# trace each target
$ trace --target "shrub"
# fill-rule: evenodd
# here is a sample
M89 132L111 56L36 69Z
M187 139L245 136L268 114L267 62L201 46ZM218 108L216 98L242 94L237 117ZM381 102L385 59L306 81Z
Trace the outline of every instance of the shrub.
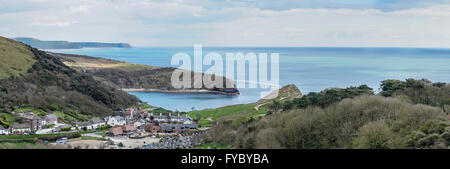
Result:
M81 132L76 132L72 134L71 137L72 138L77 138L81 137Z
M56 104L52 104L48 106L48 109L52 111L59 111L60 110L58 106Z
M71 127L65 127L60 129L62 131L70 131L71 129Z
M426 134L440 134L444 132L447 126L448 128L449 124L443 121L437 120L431 120L433 121L429 121L419 129L422 132Z
M370 122L362 127L360 129L358 138L356 138L354 142L354 146L357 148L368 149L386 149L390 147L389 142L392 138L393 140L393 135L394 135L387 125L383 122L382 121L379 121L375 122Z

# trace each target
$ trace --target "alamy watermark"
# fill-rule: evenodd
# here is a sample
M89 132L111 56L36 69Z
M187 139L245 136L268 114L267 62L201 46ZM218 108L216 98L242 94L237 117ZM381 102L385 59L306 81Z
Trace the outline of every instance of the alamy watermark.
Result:
M194 45L194 57L192 65L190 55L186 53L177 53L172 56L171 65L180 66L172 73L171 82L173 87L177 89L195 89L206 88L210 89L215 88L232 88L236 87L239 89L247 87L250 88L271 89L260 93L261 97L264 97L268 99L277 97L278 95L277 89L279 88L279 53L270 53L270 56L266 53L226 53L225 58L218 53L212 52L203 56L203 50L201 45ZM208 66L209 68L203 74L199 73L190 74L193 72L203 72L203 66ZM215 78L218 76L226 76L226 83L223 78ZM270 78L269 75L269 67L270 69ZM249 66L247 67L247 62ZM248 67L248 72L246 71Z

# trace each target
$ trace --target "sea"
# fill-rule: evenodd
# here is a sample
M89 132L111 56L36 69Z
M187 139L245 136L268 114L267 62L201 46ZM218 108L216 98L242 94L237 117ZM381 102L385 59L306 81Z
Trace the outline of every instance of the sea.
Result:
M360 48L314 47L203 47L202 51L203 55L214 52L219 54L225 59L227 53L241 53L245 54L252 53L267 53L270 59L271 53L279 53L279 84L282 86L294 83L304 95L309 92L318 92L327 88L337 87L342 88L366 84L378 93L381 80L396 79L403 80L409 78L419 79L424 78L437 82L450 82L450 49L442 48ZM208 94L181 94L138 92L128 92L149 104L171 110L186 111L214 108L230 105L251 103L260 99L262 90L267 92L271 89L251 88L247 83L246 87L239 88L241 94L237 96L216 95ZM177 53L184 52L194 59L194 47L136 47L132 48L94 48L49 50L53 52L86 55L123 61L133 63L164 67L179 67L179 65L171 65L172 56ZM203 71L207 70L210 66L203 66Z

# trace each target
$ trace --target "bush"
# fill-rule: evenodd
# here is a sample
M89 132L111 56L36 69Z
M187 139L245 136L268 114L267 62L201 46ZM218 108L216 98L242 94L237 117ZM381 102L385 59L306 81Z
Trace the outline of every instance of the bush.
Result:
M358 138L354 140L354 145L356 148L369 149L385 149L390 148L389 143L390 140L393 139L393 135L394 135L387 125L384 122L381 121L377 122L370 122L362 127L360 129Z
M436 130L436 126L440 130L443 125L434 125L433 120L438 121L443 118L444 113L439 108L423 105L414 105L395 98L388 98L380 96L361 96L351 99L345 99L340 102L326 108L311 106L301 109L295 109L266 116L260 120L239 125L231 124L219 123L212 128L211 133L213 142L228 145L238 148L289 148L293 149L344 148L416 148L420 139L429 136L418 129L423 127L423 131L431 132ZM265 140L254 142L248 137L257 137L257 140ZM427 138L428 142L435 137ZM417 133L413 136L411 133Z
M48 106L48 109L52 111L59 111L60 110L58 106L56 104L52 104Z
M43 125L42 128L47 129L48 128L52 128L56 125L54 124L45 124L47 125Z
M426 134L440 134L444 132L445 130L449 125L449 124L443 121L437 120L433 120L428 122L418 130Z
M71 137L72 138L77 138L81 137L81 132L76 132L72 134Z
M107 130L112 127L109 125L104 125L106 126L101 126L96 129L97 130L101 131L103 130Z
M65 127L60 129L62 131L70 131L71 129L71 127Z
M325 90L318 93L314 92L312 92L300 98L297 98L292 101L285 102L283 106L282 106L284 110L287 110L292 108L293 106L290 104L296 105L297 108L304 108L310 106L319 106L323 108L347 98L352 98L363 95L373 95L373 91L372 88L371 88L366 85L362 85L358 87L351 87L343 89L338 88L328 89Z

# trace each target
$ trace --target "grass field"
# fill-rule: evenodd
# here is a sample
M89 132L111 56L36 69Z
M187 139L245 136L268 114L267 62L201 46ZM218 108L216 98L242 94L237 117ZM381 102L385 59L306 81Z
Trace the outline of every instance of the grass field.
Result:
M207 143L209 144L204 144L194 147L196 149L215 149L213 148L218 149L229 149L230 147L226 145L222 145L211 143Z
M60 133L56 134L42 134L24 135L0 135L0 140L24 140L41 139L46 139L58 137L68 137L72 136L72 133Z
M81 68L85 70L106 69L114 68L115 69L126 71L150 70L155 69L160 67L158 67L152 66L139 64L129 63L118 61L100 58L89 57L85 56L65 56L63 57L74 61L76 62L65 61L64 64L65 64L70 67L75 68Z
M254 118L256 117L265 115L268 111L266 106L261 106L258 111L255 109L256 103L252 103L250 104L243 104L227 106L214 109L207 109L189 112L189 116L194 119L199 121L199 122L202 127L206 127L211 126L211 121L225 121L240 122L249 120L250 118ZM199 115L202 119L197 119L198 117Z
M14 116L8 113L0 113L0 117L2 118L7 122L11 124L15 121L14 117L12 117Z
M81 136L82 140L103 140L105 139L97 137L89 136L82 136L82 138Z
M49 145L40 143L26 142L0 142L0 149L48 149L61 148L63 147L53 146Z

